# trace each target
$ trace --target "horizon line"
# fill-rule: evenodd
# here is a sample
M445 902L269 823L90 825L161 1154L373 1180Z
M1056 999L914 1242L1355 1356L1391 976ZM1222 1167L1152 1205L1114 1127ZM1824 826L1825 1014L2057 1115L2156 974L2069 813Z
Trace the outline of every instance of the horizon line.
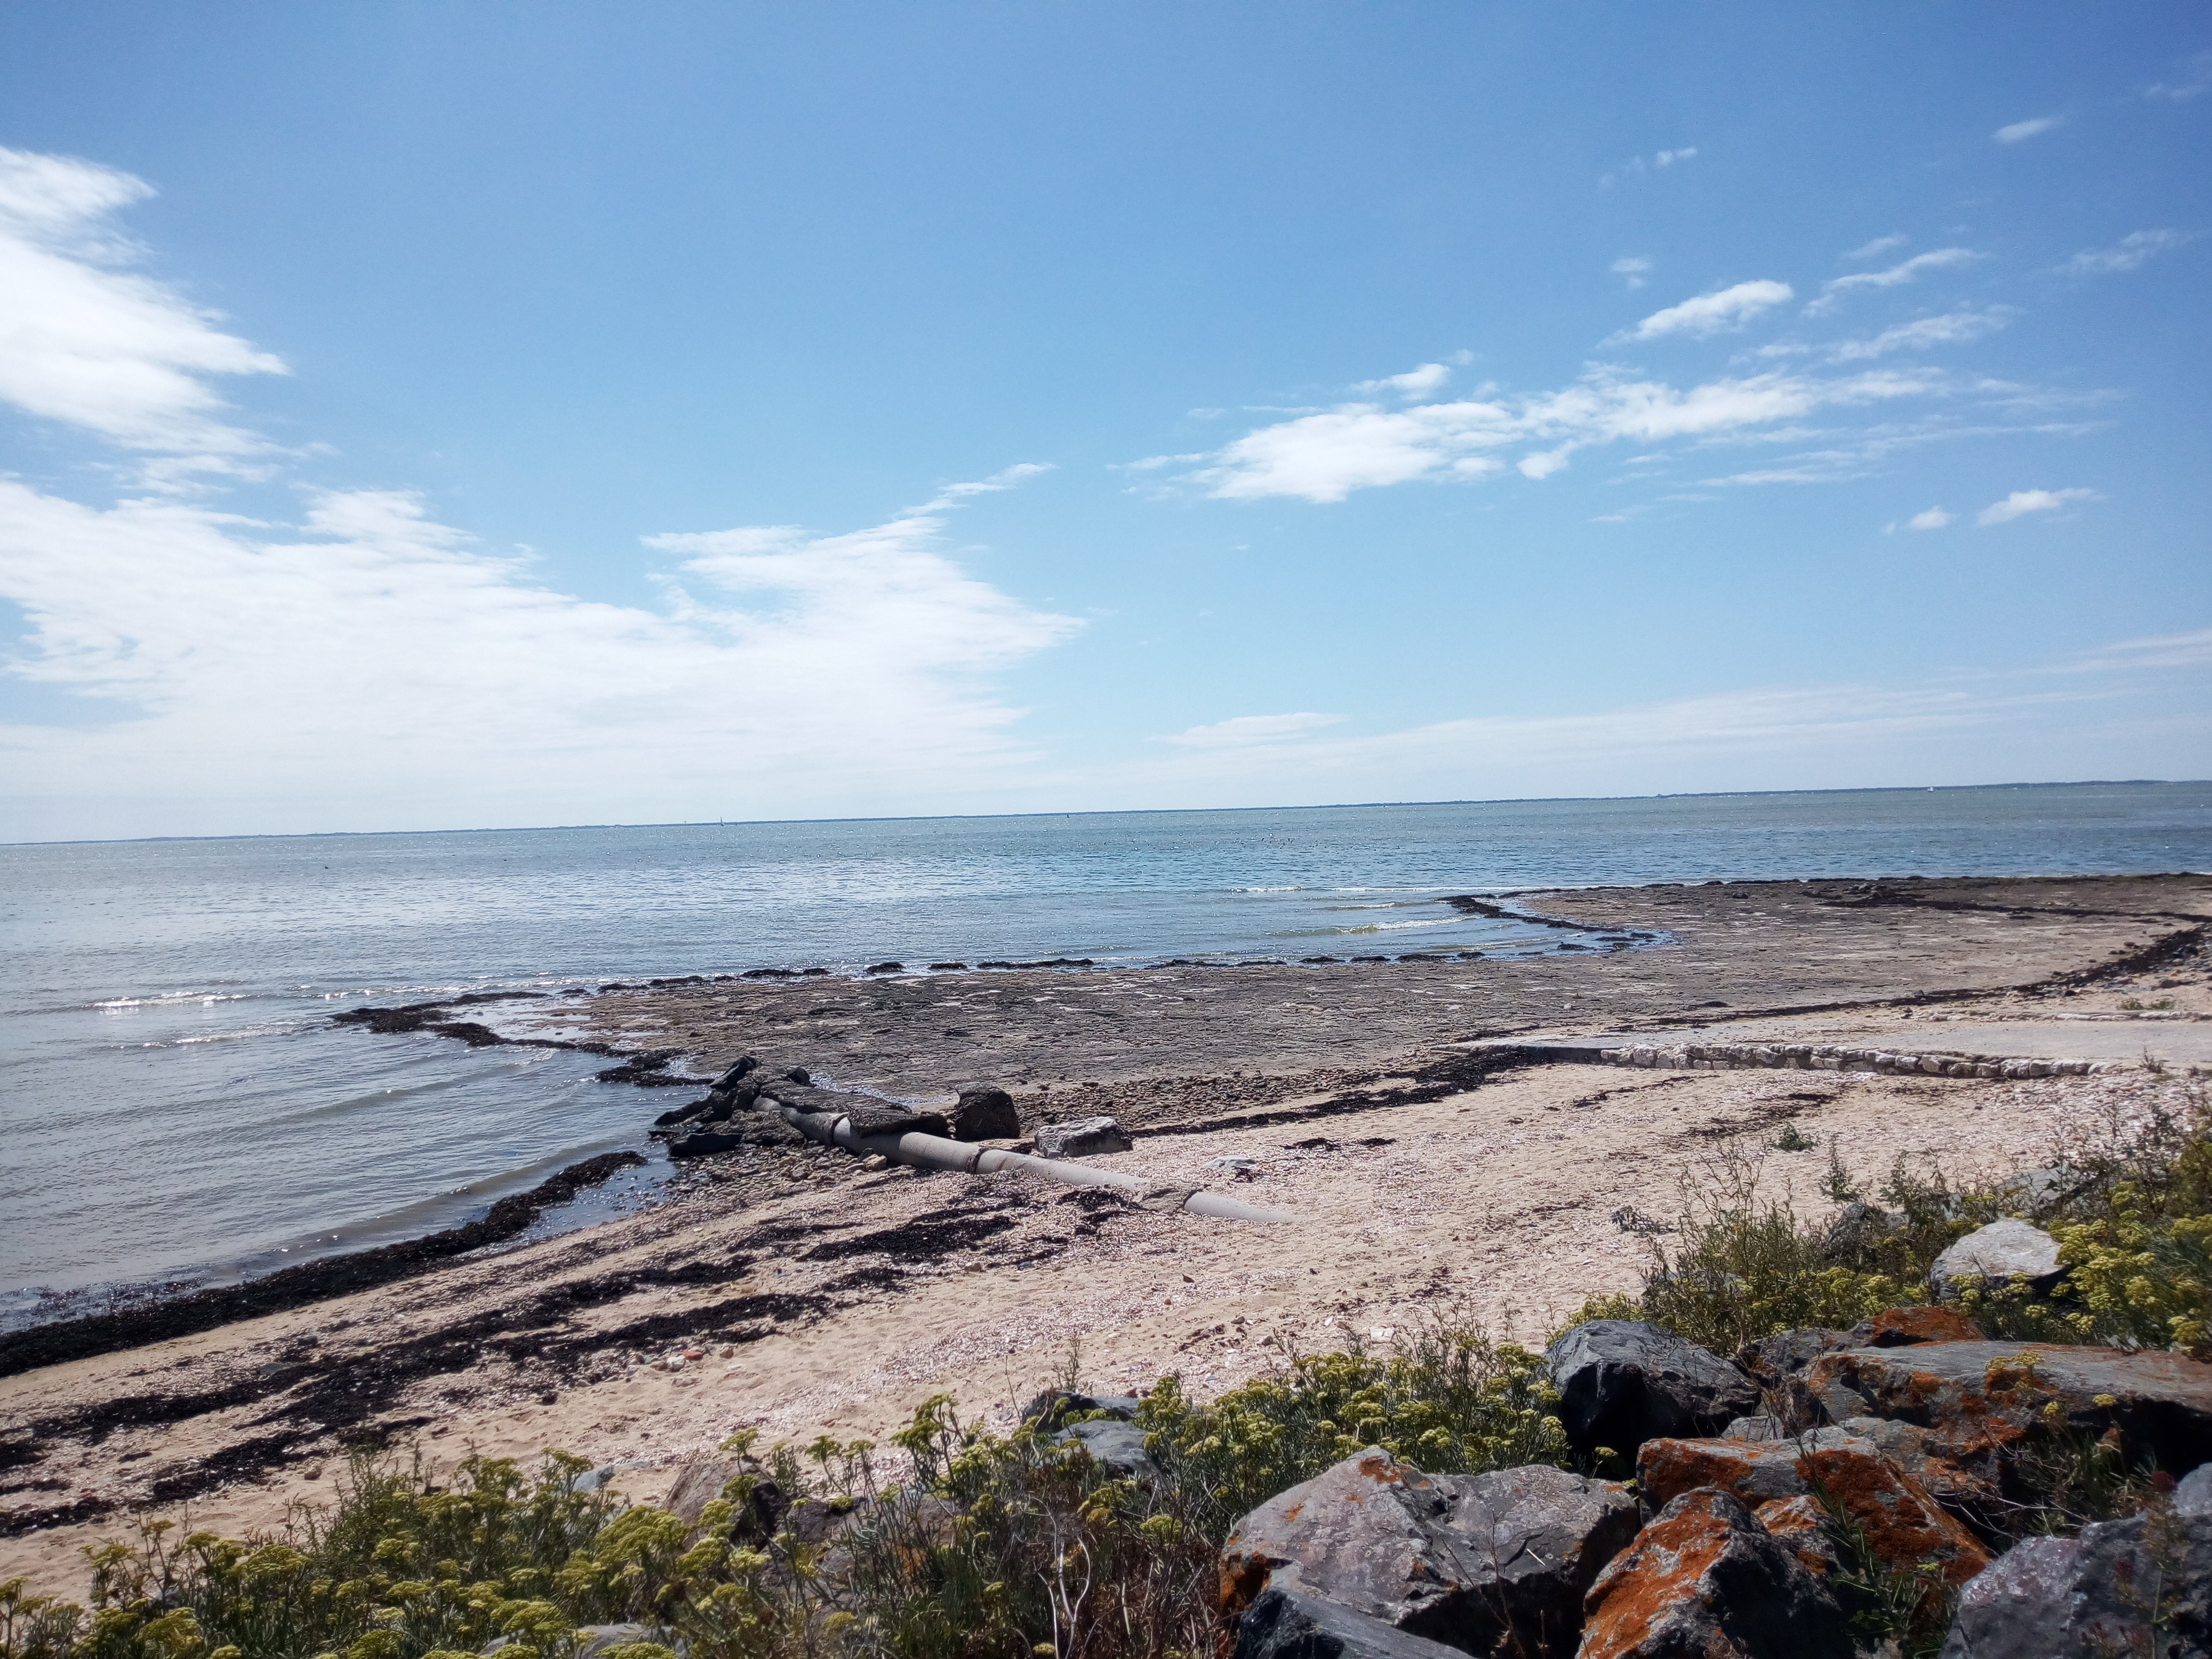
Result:
M1862 786L1820 788L1666 792L1641 795L1536 796L1268 805L1261 806L1123 808L988 813L894 813L808 817L728 818L645 822L458 827L431 830L335 830L69 838L0 843L0 848L90 845L118 845L258 839L319 839L399 836L553 833L599 829L739 828L773 824L881 823L1030 818L1213 813L1346 811L1381 808L1753 798L1767 796L1952 793L1979 790L2207 785L2212 779L2136 778L1917 786Z

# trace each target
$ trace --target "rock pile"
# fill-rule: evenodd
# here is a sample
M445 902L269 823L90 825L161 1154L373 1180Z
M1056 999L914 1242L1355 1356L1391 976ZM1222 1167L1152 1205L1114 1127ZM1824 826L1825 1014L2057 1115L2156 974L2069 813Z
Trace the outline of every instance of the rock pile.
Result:
M1240 1521L1220 1557L1223 1607L1237 1618L1236 1659L1439 1659L1447 1653L1526 1659L1841 1659L1853 1652L1853 1621L1881 1602L1905 1625L1914 1650L2027 1659L2136 1652L2212 1659L2212 1368L2169 1353L1989 1341L1954 1309L1894 1309L1852 1329L1784 1332L1724 1359L1650 1323L1600 1320L1565 1333L1547 1354L1570 1440L1596 1465L1634 1463L1633 1486L1535 1466L1474 1476L1429 1475L1373 1446L1267 1501ZM2083 1528L2079 1536L2007 1543L2021 1453L2089 1446L2165 1472L2144 1514ZM2010 1236L1982 1242L1982 1259L2033 1247Z

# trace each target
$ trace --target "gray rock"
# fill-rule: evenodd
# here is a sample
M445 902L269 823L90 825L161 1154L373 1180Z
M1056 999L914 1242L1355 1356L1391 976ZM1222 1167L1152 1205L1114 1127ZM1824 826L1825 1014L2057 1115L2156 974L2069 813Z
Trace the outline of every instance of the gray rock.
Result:
M1479 1656L1520 1652L1533 1659L1573 1655L1580 1628L1582 1596L1605 1564L1637 1531L1636 1507L1622 1486L1538 1466L1478 1475L1431 1478L1372 1447L1261 1504L1242 1520L1222 1552L1224 1595L1231 1607L1278 1587L1322 1598L1395 1628Z
M2186 1515L2212 1515L2212 1462L2199 1467L2181 1479L2172 1496L2172 1506L2177 1513Z
M579 1626L576 1630L574 1659L597 1659L613 1648L642 1643L666 1645L660 1632L637 1622Z
M1739 1349L1734 1358L1738 1367L1769 1388L1778 1387L1824 1352L1856 1345L1850 1332L1838 1329L1802 1328L1787 1331L1750 1342Z
M1477 1604L1481 1616L1443 1638L1472 1653L1526 1656L1572 1656L1583 1632L1583 1599L1603 1567L1628 1546L1640 1527L1637 1504L1623 1486L1539 1465L1478 1474L1433 1478L1449 1506L1439 1522L1486 1591Z
M1708 1436L1731 1419L1757 1409L1759 1392L1753 1382L1729 1363L1656 1325L1639 1321L1593 1321L1565 1332L1547 1350L1553 1380L1560 1395L1559 1419L1572 1444L1586 1455L1601 1446L1630 1457L1646 1438Z
M1022 1131L1015 1103L1010 1094L1000 1088L981 1087L962 1090L950 1119L951 1139L969 1142L1020 1137Z
M1972 1278L2005 1281L2021 1276L2032 1281L2039 1291L2051 1288L2061 1275L2057 1243L2050 1234L2022 1219L2005 1218L1988 1224L1957 1241L1938 1255L1929 1272L1930 1286L1939 1301L1954 1299L1961 1289L1960 1279Z
M1271 1587L1256 1600L1241 1620L1233 1659L1462 1659L1457 1651L1329 1601L1299 1594L1288 1587Z
M1141 1402L1136 1396L1100 1395L1067 1389L1053 1389L1036 1395L1024 1408L1020 1420L1026 1425L1035 1425L1042 1430L1055 1430L1078 1416L1101 1413L1123 1422L1134 1422Z
M668 1150L671 1159L684 1160L738 1150L749 1144L744 1133L722 1133L708 1130L696 1132L669 1142Z
M1111 1116L1097 1116L1041 1126L1035 1133L1034 1142L1037 1156L1048 1158L1066 1158L1109 1154L1130 1150L1133 1141Z
M1455 1547L1435 1524L1447 1507L1443 1496L1420 1471L1401 1465L1380 1447L1371 1447L1267 1500L1243 1516L1222 1548L1224 1604L1236 1607L1255 1600L1282 1569L1295 1567L1305 1594L1322 1596L1400 1629L1433 1637L1462 1623L1477 1589Z
M1060 1443L1079 1443L1104 1473L1117 1478L1135 1478L1148 1483L1158 1481L1162 1472L1146 1448L1146 1431L1133 1422L1106 1419L1079 1423L1058 1432L1052 1437Z
M1578 1659L1848 1659L1854 1650L1844 1614L1831 1593L1786 1545L1768 1534L1741 1503L1720 1492L1700 1488L1674 1498L1601 1574L1585 1600L1585 1625Z
M1723 1429L1719 1438L1759 1443L1777 1441L1788 1437L1780 1419L1771 1415L1761 1413L1734 1419Z
M2075 1539L2033 1538L2018 1544L1966 1585L1942 1653L1943 1659L2098 1659L2107 1655L2157 1655L2159 1659L2212 1659L2212 1514L2146 1513L2122 1521L2089 1525Z

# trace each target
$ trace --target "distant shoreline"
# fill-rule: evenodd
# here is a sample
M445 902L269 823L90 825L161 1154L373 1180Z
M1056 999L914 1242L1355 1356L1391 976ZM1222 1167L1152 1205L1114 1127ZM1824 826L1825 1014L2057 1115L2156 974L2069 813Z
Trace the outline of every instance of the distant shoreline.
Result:
M586 830L722 828L1112 817L1117 817L1321 811L1473 806L1707 799L1750 799L1859 795L1947 793L2030 789L2208 787L2212 779L2100 779L2071 781L1724 791L1686 791L1633 795L1535 796L1201 807L1142 807L988 813L878 814L849 817L699 820L406 829L228 832L217 834L47 839L0 842L0 848L75 846L135 845L218 841L306 840L370 837L557 833Z

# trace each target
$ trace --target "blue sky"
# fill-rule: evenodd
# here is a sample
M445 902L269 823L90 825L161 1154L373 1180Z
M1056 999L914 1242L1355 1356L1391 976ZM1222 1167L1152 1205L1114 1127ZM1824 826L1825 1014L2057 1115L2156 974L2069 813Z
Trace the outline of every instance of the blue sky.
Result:
M121 5L0 11L0 839L1838 787L2212 774L2206 382L2212 225L2212 21L2200 6L1919 5Z

